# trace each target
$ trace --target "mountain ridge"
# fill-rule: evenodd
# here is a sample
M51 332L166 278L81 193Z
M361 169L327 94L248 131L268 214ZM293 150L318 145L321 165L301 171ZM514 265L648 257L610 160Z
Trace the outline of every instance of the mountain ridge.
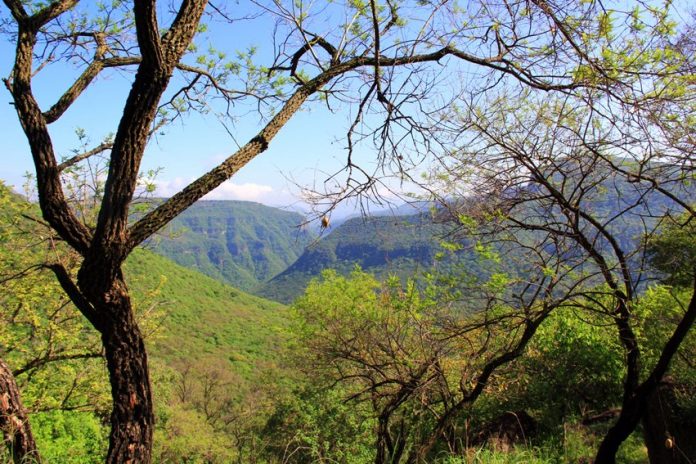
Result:
M314 238L310 231L301 227L305 218L300 214L256 203L233 200L207 200L198 202L173 220L166 233L148 242L148 248L184 266L196 269L204 274L227 283L245 291L252 291L264 282L283 271L301 255L305 247Z

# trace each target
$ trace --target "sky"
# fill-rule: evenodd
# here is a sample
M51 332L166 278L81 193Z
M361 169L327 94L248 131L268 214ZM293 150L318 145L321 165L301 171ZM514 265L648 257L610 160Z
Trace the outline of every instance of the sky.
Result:
M321 186L322 182L344 166L347 156L345 134L352 120L350 111L355 111L356 104L339 106L337 112L331 112L321 102L314 102L295 115L271 143L268 149L207 197L213 199L235 199L261 202L269 205L296 208L302 208L302 187ZM236 151L237 143L242 144L257 134L261 126L251 107L234 108L240 116L234 123L233 138L213 114L194 114L167 127L163 135L157 135L147 147L141 170L161 169L156 179L159 196L171 195ZM81 144L74 132L78 129L84 130L94 146L116 129L129 88L132 75L125 72L105 71L58 122L51 125L51 133L58 156L67 157ZM231 29L207 18L209 29L201 47L212 45L230 55L251 45L258 46L257 60L259 64L270 65L273 51L272 33L275 19L268 15L249 21L236 21ZM0 179L18 189L22 187L24 174L33 169L27 144L13 108L10 95L3 86L0 91ZM33 91L43 109L50 107L75 78L77 68L66 63L47 66L33 81ZM330 30L342 17L327 18L334 2L303 2L316 10L316 22L310 25L337 35L340 29ZM0 78L8 77L12 66L13 48L7 36L0 35ZM441 74L453 74L442 79L476 81L476 69L462 68L458 74L443 65ZM358 149L356 155L363 164L374 164L375 152L367 144ZM221 3L242 16L251 3L247 0ZM424 19L428 9L417 8L408 11L416 21ZM677 11L690 11L688 0L681 0ZM0 8L0 19L7 16L6 6ZM423 171L431 169L426 163L419 168ZM92 9L97 2L84 1ZM294 5L298 3L289 1L283 5ZM164 18L159 25L168 23Z
M275 206L303 209L302 187L318 184L343 166L346 158L344 135L349 124L349 114L345 111L329 112L324 104L315 103L307 106L286 125L267 150L205 198L248 200ZM236 150L236 142L243 144L257 133L261 126L255 114L245 114L235 122L233 139L214 115L194 114L167 127L162 135L157 135L147 147L141 170L161 169L156 178L157 196L170 196L200 175L208 171ZM130 85L131 74L107 71L100 74L96 83L89 88L60 120L49 127L59 157L68 157L81 145L75 130L83 129L91 141L86 147L97 145L106 135L115 132ZM25 173L34 171L29 148L13 108L9 93L4 86L0 90L0 136L2 140L0 158L0 179L21 191ZM76 68L63 63L49 66L36 76L33 82L33 91L43 109L47 109L70 84L76 75ZM7 37L0 36L0 77L8 77L12 66L13 48ZM241 25L234 37L245 37L250 44L269 47L270 41L259 34L258 24L253 28ZM220 39L216 46L222 49L227 41L223 31L216 32L214 24L210 37ZM267 51L262 48L259 54L261 64L270 64L263 56ZM236 39L234 47L244 48L244 44ZM371 152L362 152L363 157L373 156Z
M345 158L344 143L337 140L345 129L345 114L332 114L320 105L309 107L292 119L271 144L268 150L245 167L232 179L226 182L207 197L211 199L233 199L255 201L275 206L290 206L297 202L302 193L299 185L310 185L317 179L340 168ZM143 171L162 168L156 179L159 196L170 196L189 182L210 169L236 150L235 143L214 115L193 115L182 122L176 122L155 138L147 148L142 167ZM88 90L60 121L51 126L51 133L59 156L69 156L72 150L81 145L75 130L83 128L95 146L104 136L115 131L129 85L121 76L112 75L101 78L98 87ZM7 91L3 86L0 101L0 132L2 151L0 158L0 179L20 190L26 173L33 171L30 151ZM56 85L39 80L33 88L44 109L54 100ZM237 139L241 143L259 128L256 117L249 115L249 122L239 122ZM7 76L11 67L8 58L13 50L4 41L0 46L0 75Z

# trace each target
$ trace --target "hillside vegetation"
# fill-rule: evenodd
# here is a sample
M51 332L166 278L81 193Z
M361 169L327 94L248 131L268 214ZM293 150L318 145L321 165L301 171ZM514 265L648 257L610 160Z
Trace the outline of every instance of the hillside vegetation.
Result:
M285 270L261 287L257 292L262 296L284 302L289 303L302 293L311 279L319 276L323 270L334 269L344 274L350 273L356 266L380 276L394 275L407 276L432 266L439 249L440 238L444 229L433 223L428 214L420 215L401 216L359 217L350 219L333 229L326 235L308 246L302 255Z
M221 440L222 423L235 416L234 430L247 432L256 424L252 419L239 419L252 404L259 411L266 411L271 388L258 388L273 371L275 378L281 379L285 370L280 364L281 349L288 337L288 312L283 305L250 295L145 249L137 249L125 265L127 282L132 289L140 325L147 338L155 399L158 406L157 450L164 463L166 456L183 455L197 456L207 453ZM36 206L25 201L0 183L0 278L7 279L0 294L0 355L15 372L45 462L79 464L103 461L107 443L105 426L108 421L108 382L102 354L98 348L98 334L72 305L67 303L53 274L35 266L54 259L69 259L63 250L54 246L40 223L26 217L38 217ZM193 436L180 427L186 423L198 428L196 446L188 441ZM232 451L217 450L223 460Z
M257 203L238 201L199 201L176 218L164 233L149 242L148 247L182 265L196 270L246 291L252 291L262 283L282 272L300 256L312 237L310 232L300 227L305 220L300 214L266 206Z
M431 463L571 463L589 461L614 418L626 371L622 350L611 323L611 299L595 275L597 268L580 262L573 270L563 266L583 257L536 245L544 238L533 231L497 236L499 243L486 243L472 231L452 229L452 223L470 227L467 216L448 216L444 209L433 215L389 216L351 219L308 247L296 262L263 288L275 290L274 297L289 299L299 296L291 308L246 293L146 249L135 250L125 265L126 281L131 288L141 328L146 333L157 414L154 453L155 463L302 462L334 461L355 464L372 463L376 452L400 462L423 449ZM6 310L1 356L17 366L32 364L32 356L47 352L80 353L93 348L92 356L36 367L17 374L46 462L93 463L104 461L108 384L95 333L64 298L50 273L32 272L12 280L3 300L5 307L21 307L20 318ZM650 285L636 297L633 315L647 367L653 363L673 324L691 297L688 274L675 273L673 286ZM4 189L2 195L3 276L54 257L68 259L61 247L33 241L44 233L39 224L20 215L36 216L36 208ZM680 441L692 431L694 370L689 367L696 343L692 333L686 340L661 391L659 418ZM657 270L665 277L674 273L673 247L693 253L693 233L681 228L656 235ZM607 224L624 247L638 246L639 224L648 225L647 210L639 206ZM635 464L646 462L648 438L664 434L658 426L646 424L622 445L616 462ZM560 294L563 286L528 304L527 314L513 305L526 302L525 290L532 279L568 286L571 296ZM599 199L588 204L598 217L609 218L631 197L600 192ZM446 435L439 431L438 417L457 410ZM538 323L535 338L523 342L521 326ZM480 378L499 358L506 361L491 378ZM652 211L667 209L669 202L651 201ZM541 255L551 264L543 268L530 258ZM580 278L587 291L576 294L574 280ZM688 271L688 256L679 265ZM496 223L481 223L481 231ZM430 443L427 437L445 437Z
M260 360L271 361L284 335L287 322L286 308L280 304L250 295L191 269L180 266L167 259L147 250L137 250L126 263L127 278L133 282L133 289L137 299L153 301L157 308L156 315L162 319L151 339L151 354L167 362L182 359L195 360L207 356L212 356L229 361L235 370L248 376Z

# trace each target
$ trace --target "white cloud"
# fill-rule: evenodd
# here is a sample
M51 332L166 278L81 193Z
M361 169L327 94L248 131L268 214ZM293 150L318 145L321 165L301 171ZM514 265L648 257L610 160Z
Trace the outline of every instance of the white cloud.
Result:
M216 189L205 196L204 199L215 200L237 200L267 202L274 200L274 190L272 186L262 184L250 183L237 184L231 181L226 181ZM170 197L179 191L194 179L187 179L179 177L169 180L156 180L156 196L165 197Z
M155 195L159 197L170 197L179 191L189 183L189 180L179 177L169 180L155 179L154 183L156 187Z
M204 199L209 199L222 200L233 199L251 201L261 201L268 198L273 191L271 186L253 183L236 184L230 181L226 181L216 189L205 196Z

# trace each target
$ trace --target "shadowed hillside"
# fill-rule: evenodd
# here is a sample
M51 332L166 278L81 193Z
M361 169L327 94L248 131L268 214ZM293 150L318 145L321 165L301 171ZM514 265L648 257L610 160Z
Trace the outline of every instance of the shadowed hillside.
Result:
M283 271L298 258L312 238L311 234L300 227L304 220L300 214L266 206L257 203L237 201L202 201L197 203L174 220L164 234L148 243L152 250L175 261L183 266L195 269L205 274L244 290L249 291Z

